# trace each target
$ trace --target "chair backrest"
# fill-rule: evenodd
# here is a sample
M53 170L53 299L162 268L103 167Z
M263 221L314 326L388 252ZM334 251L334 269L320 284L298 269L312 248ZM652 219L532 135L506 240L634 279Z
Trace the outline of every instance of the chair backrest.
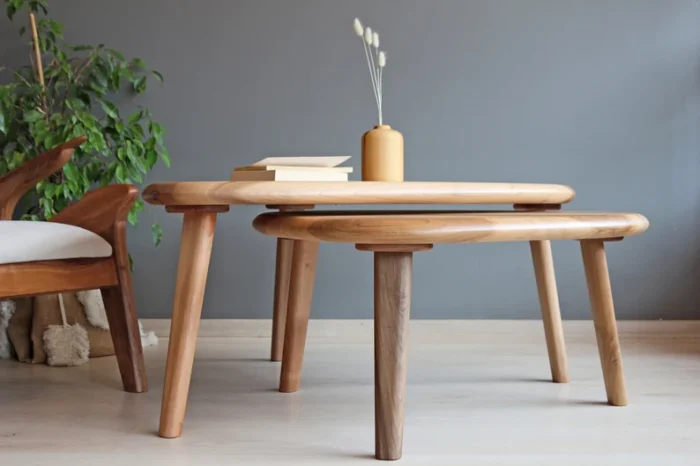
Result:
M120 222L124 223L132 206L139 196L139 191L135 186L124 184L117 184L99 188L85 194L80 201L68 207L51 218L50 222L64 223L80 227L98 234L114 245L114 229Z
M82 136L71 140L37 156L14 170L0 177L0 220L11 220L17 203L26 193L40 181L51 175L63 167L70 159L75 149L86 141L87 137Z

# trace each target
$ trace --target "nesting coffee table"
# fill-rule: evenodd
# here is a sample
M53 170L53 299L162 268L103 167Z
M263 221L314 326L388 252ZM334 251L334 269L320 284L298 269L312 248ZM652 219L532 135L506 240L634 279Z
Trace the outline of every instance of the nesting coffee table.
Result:
M467 211L463 212L418 211L397 211L325 212L295 212L262 214L254 220L254 227L264 234L294 240L293 283L289 300L289 321L283 361L281 391L295 391L299 384L305 336L314 277L313 266L319 242L354 243L358 250L374 252L375 447L375 457L381 460L397 460L402 454L408 335L412 281L412 257L414 252L431 250L436 243L467 243L529 241L532 245L540 299L551 315L554 306L559 313L551 263L542 264L542 242L553 240L575 240L580 241L608 402L615 406L626 406L627 399L604 243L644 232L648 226L647 219L638 214L614 213L512 212ZM562 336L554 351L552 365L554 380L566 370ZM560 320L557 314L558 333L561 337Z
M142 194L148 203L165 206L167 212L184 214L179 260L167 360L159 433L161 437L171 438L181 436L197 337L217 215L228 211L231 205L266 205L275 210L302 211L317 205L400 205L513 205L521 217L549 210L556 210L573 199L574 191L568 186L543 184L432 182L174 182L149 185ZM273 328L273 359L279 358L282 348L282 334L286 335L280 385L280 390L287 392L298 389L304 341L314 279L307 272L315 270L317 251L312 245L318 241L304 241L305 246L299 247L294 236L269 232L279 237L278 242ZM530 241L542 311L552 376L555 382L568 382L568 374L550 243L547 235L532 240L521 238ZM387 459L396 453L395 447L387 450ZM286 322L288 296L291 320Z

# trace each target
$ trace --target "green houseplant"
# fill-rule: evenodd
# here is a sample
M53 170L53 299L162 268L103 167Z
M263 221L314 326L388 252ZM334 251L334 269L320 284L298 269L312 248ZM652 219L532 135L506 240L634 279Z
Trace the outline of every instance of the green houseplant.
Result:
M140 107L130 115L121 115L114 99L144 94L150 77L162 82L163 77L159 72L148 69L140 58L127 59L122 53L104 46L71 45L63 37L63 24L49 18L46 0L5 0L7 17L18 25L19 36L27 38L29 52L33 46L35 54L29 53L31 64L15 70L0 64L0 175L21 165L30 158L75 137L86 136L88 141L77 149L71 162L51 178L38 184L23 205L22 219L47 220L94 187L117 183L141 183L144 177L159 161L169 167L170 159L163 142L164 128L153 119L149 109ZM139 214L145 207L140 199L134 205L127 220L133 225L137 224ZM154 224L152 230L154 243L159 244L162 234L159 224Z

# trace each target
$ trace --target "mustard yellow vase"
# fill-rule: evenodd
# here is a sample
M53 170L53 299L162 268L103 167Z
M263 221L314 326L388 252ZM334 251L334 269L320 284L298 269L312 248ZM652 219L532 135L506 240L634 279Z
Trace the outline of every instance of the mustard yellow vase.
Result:
M364 134L362 138L362 181L392 181L399 182L404 181L404 141L401 133L393 129L388 125L379 125Z

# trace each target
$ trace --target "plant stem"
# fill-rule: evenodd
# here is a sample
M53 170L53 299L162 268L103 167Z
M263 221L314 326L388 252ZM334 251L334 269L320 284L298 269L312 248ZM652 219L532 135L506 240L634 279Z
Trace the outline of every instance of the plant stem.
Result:
M0 67L0 71L5 70L12 72L14 75L15 76L25 83L27 86L31 86L31 84L18 72L12 69L4 67L2 67L1 69Z
M37 28L34 14L30 12L29 16L32 36L33 41L34 51L37 61L36 65L40 84L41 84L42 88L45 86L43 68Z
M93 61L96 57L96 55L91 55L89 59L86 60L84 64L78 71L74 80L74 83L79 84L79 79L81 78L82 74L85 70Z
M42 98L44 114L46 123L49 124L49 112L46 95L46 88L45 84L42 60L37 27L34 13L29 12L29 16L34 52L36 56L36 70L38 74L38 78L42 91Z

